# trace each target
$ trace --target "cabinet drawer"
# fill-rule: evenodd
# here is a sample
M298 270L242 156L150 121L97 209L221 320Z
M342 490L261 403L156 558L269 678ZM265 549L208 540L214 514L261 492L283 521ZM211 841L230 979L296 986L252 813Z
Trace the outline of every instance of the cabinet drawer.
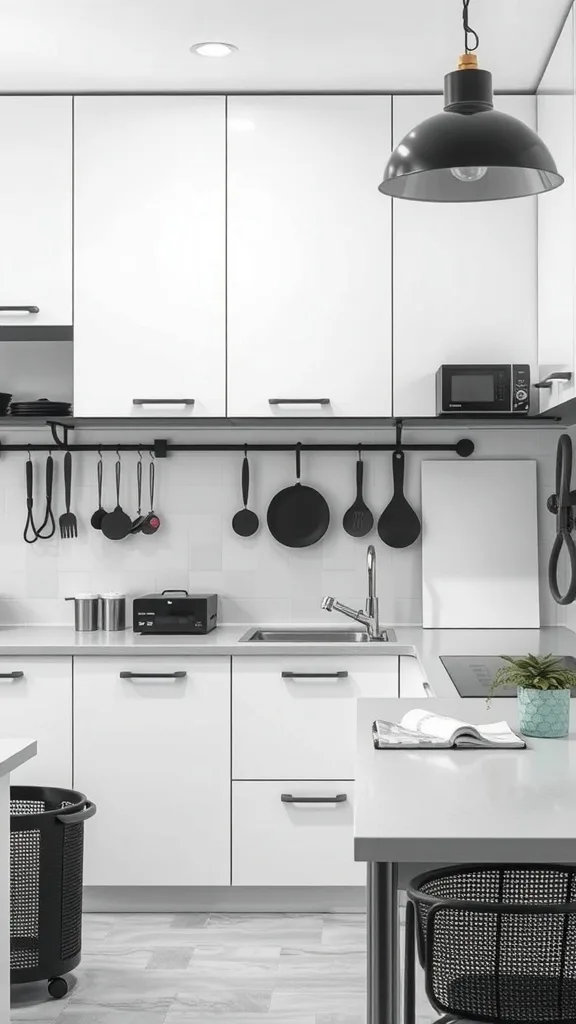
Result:
M38 755L11 773L11 782L16 785L36 785L62 787L72 787L72 660L68 657L34 657L28 658L4 656L0 658L0 737L29 737L37 740Z
M356 698L363 696L398 697L398 658L394 656L346 656L339 652L329 656L236 657L233 661L233 778L240 780L353 778L356 740Z
M353 862L353 816L354 786L350 781L336 781L320 783L293 780L280 782L237 782L233 784L233 859L232 882L236 886L363 886L365 879L365 864ZM285 802L299 797L316 798L341 798L338 802L320 803Z

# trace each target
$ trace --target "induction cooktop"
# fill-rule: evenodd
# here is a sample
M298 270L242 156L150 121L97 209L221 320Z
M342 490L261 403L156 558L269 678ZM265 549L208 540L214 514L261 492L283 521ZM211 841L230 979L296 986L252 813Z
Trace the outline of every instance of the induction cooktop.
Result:
M498 670L506 664L501 657L480 655L478 656L441 656L440 659L453 682L460 696L466 698L488 697L489 688ZM493 694L494 698L516 696L516 689L512 687L504 687ZM565 668L576 671L576 658L569 656L559 656ZM571 696L576 698L576 688L572 687Z

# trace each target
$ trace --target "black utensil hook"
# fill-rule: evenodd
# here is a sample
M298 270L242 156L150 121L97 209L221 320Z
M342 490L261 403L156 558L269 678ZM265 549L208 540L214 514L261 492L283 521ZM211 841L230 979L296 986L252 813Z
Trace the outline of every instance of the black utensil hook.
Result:
M68 436L69 430L74 429L74 425L63 424L57 421L47 421L51 431L54 442L56 447L62 449L66 449L69 447ZM62 429L63 433L62 438L58 437L58 426Z
M301 442L298 442L295 447L296 461L296 472L297 482L300 483L301 475L301 454L302 446Z

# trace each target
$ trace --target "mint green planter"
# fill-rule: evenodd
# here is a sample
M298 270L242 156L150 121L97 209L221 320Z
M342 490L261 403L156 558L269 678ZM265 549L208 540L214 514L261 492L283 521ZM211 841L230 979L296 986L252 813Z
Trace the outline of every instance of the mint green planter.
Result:
M521 732L528 736L544 738L554 738L566 736L569 731L570 707L571 693L569 689L563 690L540 690L523 687L518 687L517 695L518 699L519 724Z

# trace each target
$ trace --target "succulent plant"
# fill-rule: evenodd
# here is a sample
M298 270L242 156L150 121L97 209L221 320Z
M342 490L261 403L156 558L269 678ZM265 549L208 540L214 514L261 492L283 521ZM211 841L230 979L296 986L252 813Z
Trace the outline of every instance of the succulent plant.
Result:
M505 686L514 686L518 688L528 688L542 691L551 690L564 690L576 685L576 673L563 667L561 659L551 654L541 656L529 655L521 657L501 656L508 664L499 669L490 687L487 699L488 703L496 691Z

